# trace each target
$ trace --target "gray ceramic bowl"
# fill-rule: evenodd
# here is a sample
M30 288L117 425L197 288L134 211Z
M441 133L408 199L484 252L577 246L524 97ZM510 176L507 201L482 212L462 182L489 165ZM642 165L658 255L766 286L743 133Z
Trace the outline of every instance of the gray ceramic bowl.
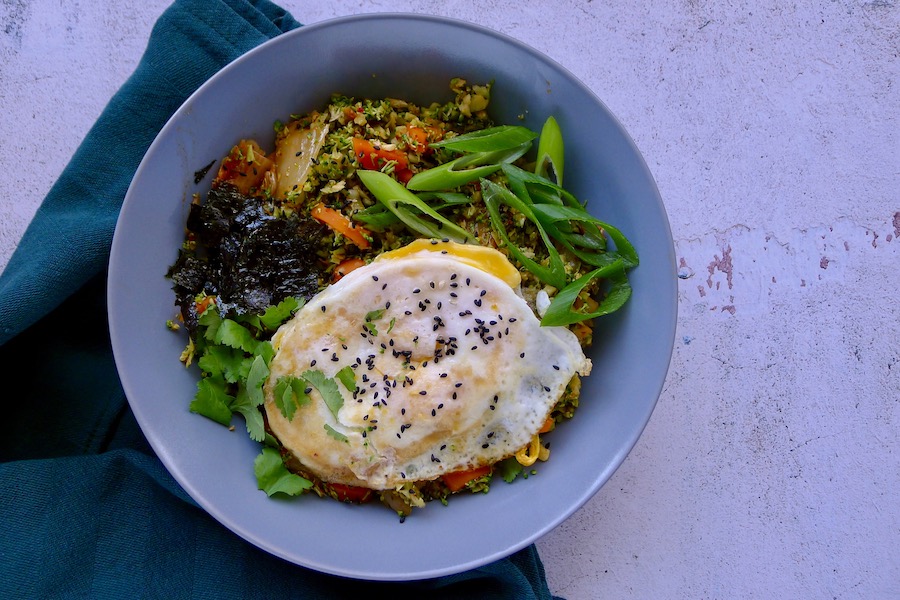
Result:
M387 14L343 18L308 26L276 38L241 57L204 84L169 121L147 153L126 196L113 241L109 278L109 315L113 347L121 379L135 416L158 456L183 488L209 513L237 535L286 560L327 573L374 580L412 580L452 574L498 560L530 544L569 517L601 488L632 449L651 415L664 382L673 347L676 318L676 279L673 243L663 204L643 159L622 126L595 95L560 65L513 39L473 24L433 17ZM473 82L495 81L491 111L496 123L521 123L538 131L548 114L557 117L566 141L566 185L600 218L619 227L637 247L642 263L631 274L634 296L621 311L597 322L593 375L586 379L577 416L550 434L553 455L536 476L510 484L497 481L488 494L454 496L447 507L433 502L401 524L394 513L377 504L355 507L308 496L292 500L271 499L257 489L252 466L260 447L248 438L238 417L234 432L187 410L199 375L178 362L187 338L167 331L163 324L176 313L166 270L176 257L192 193L205 192L209 182L194 184L194 173L222 155L241 137L253 137L271 146L273 120L321 107L333 92L360 97L394 96L422 103L449 99L448 81L457 75Z

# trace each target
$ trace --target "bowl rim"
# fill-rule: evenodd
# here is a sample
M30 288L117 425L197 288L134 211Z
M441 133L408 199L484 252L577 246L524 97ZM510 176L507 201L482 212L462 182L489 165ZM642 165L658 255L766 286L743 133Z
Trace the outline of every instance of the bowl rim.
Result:
M642 170L642 174L652 188L659 213L665 225L664 240L673 279L669 287L668 309L672 312L665 338L667 359L652 400L648 402L645 413L605 469L579 497L572 499L569 510L558 515L505 549L482 555L457 565L413 572L376 573L321 564L311 559L298 561L296 556L270 544L240 526L210 503L203 494L198 494L195 486L179 468L173 468L166 447L145 429L144 407L132 404L132 391L128 375L120 375L129 404L154 451L174 478L203 509L236 534L264 550L291 562L323 572L356 579L394 581L423 579L455 574L507 557L533 543L570 517L598 492L631 452L645 429L662 393L674 350L678 308L674 243L668 217L656 183L642 154L618 118L592 90L560 63L544 53L509 35L463 19L428 14L393 12L373 12L332 18L304 25L266 41L238 57L201 84L170 117L149 146L125 195L123 209L129 205L136 194L135 188L164 139L173 134L179 115L190 107L220 80L228 77L235 67L291 42L294 37L314 35L317 31L361 23L372 26L379 21L394 21L427 22L469 30L513 46L547 64L580 88L603 109L622 135ZM117 317L120 306L111 285L108 290L110 336L117 365L124 350L121 344ZM120 248L128 242L121 234L119 225L127 217L122 209L116 225L109 262L110 275L122 269ZM191 413L191 418L201 418Z

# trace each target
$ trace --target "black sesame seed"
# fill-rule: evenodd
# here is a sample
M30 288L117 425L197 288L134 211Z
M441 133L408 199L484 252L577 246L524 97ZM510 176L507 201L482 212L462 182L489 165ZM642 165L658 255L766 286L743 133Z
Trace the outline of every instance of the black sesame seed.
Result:
M310 365L311 367L316 365L317 362L314 358L310 363Z
M483 444L482 447L483 449L487 449L489 446L489 444L487 443Z
M421 292L421 289L419 288L415 288L413 291L414 294L417 294Z
M372 275L372 279L377 282L379 280L378 276L374 275Z
M326 312L326 307L327 306L323 305L321 306L321 310L323 313Z
M557 365L552 365L553 369L558 371L559 369L560 371L560 367Z

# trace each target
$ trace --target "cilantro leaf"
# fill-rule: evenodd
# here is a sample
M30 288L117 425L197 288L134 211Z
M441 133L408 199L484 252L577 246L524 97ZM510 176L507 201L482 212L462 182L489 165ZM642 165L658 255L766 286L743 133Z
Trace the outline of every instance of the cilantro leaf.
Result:
M274 390L274 401L276 406L285 418L291 421L297 408L301 407L309 402L309 397L306 391L307 386L307 382L300 378L292 376L284 376L279 378L276 382Z
M370 322L379 319L384 313L386 309L378 309L368 312L365 316L365 321Z
M231 405L234 399L226 393L226 382L220 377L205 377L200 380L197 385L198 390L190 405L191 411L209 418L225 426L230 425L232 414Z
M327 434L338 441L344 442L348 442L347 436L336 430L332 427L326 423L324 424L324 428Z
M278 493L294 496L298 495L311 488L312 484L309 480L290 472L284 465L283 461L278 451L272 448L264 447L261 453L254 461L254 473L257 479L258 489L265 491L268 496Z
M334 377L341 382L348 391L354 392L356 388L355 371L348 365L339 370Z
M216 330L213 341L220 344L233 348L240 349L250 354L254 354L258 343L249 330L235 321L230 319L223 319L221 323Z
M326 377L323 372L316 370L308 370L302 374L303 379L318 390L327 406L336 419L339 411L343 404L343 397L340 392L334 379Z
M263 340L258 343L254 352L256 356L262 357L267 365L269 364L275 353L274 347L272 345L270 341Z
M241 385L237 394L230 407L232 411L240 413L244 418L249 437L255 441L260 442L264 440L266 435L262 414L258 407L251 398L247 388Z
M494 469L496 474L501 476L506 483L512 483L524 469L515 457L510 457L495 464Z
M249 372L247 378L246 386L250 400L254 406L259 406L263 404L264 398L262 388L269 374L269 369L264 359L260 356L256 356L253 361Z
M365 327L369 334L373 336L378 336L378 331L374 323L374 321L380 318L384 313L386 309L379 309L368 312L365 316L363 327Z
M220 345L211 345L206 347L204 352L200 357L197 364L201 370L212 376L220 376L230 383L234 383L238 381L241 376L241 364L244 358L244 352Z
M294 297L288 297L275 306L268 307L264 313L260 316L260 320L263 326L270 330L275 330L284 322L288 320L306 302L302 299Z

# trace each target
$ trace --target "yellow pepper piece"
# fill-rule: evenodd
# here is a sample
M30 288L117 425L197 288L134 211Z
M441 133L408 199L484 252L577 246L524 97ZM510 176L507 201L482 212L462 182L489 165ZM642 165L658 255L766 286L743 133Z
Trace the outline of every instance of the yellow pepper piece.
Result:
M535 434L530 443L525 446L515 453L516 460L523 466L526 467L532 466L539 458L541 447L539 434Z

